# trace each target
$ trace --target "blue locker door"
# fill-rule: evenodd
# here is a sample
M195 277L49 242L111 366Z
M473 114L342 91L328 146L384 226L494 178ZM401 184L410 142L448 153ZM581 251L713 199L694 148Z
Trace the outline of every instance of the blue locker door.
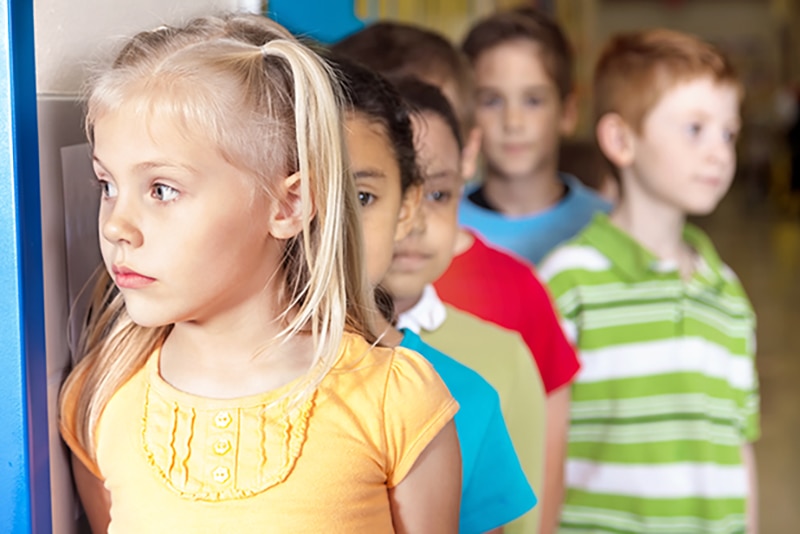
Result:
M34 47L33 2L29 0L0 0L0 143L0 533L45 533L51 531L45 343L44 325L41 222L39 188Z

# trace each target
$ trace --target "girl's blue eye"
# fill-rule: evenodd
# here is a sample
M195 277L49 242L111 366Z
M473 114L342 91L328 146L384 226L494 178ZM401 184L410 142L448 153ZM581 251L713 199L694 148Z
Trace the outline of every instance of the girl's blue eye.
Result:
M359 202L363 208L369 205L374 202L376 197L372 194L367 192L359 191L358 195Z
M118 194L116 186L110 182L103 180L99 180L103 198L115 198Z
M542 104L542 99L537 97L530 97L525 100L525 104L532 107L536 107Z
M178 197L179 193L176 189L164 184L157 183L153 185L152 190L152 194L153 198L163 202L168 202L174 200Z
M702 125L698 123L693 123L689 125L688 124L687 131L692 137L696 137L700 135L702 131Z

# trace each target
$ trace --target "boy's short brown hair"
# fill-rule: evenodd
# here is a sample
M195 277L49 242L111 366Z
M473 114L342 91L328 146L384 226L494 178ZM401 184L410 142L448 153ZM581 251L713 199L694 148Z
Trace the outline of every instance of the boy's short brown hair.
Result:
M388 78L414 77L438 86L450 82L454 83L462 109L456 109L463 131L468 131L474 123L474 89L470 65L461 52L444 36L431 30L408 24L386 21L380 21L367 27L333 45L332 51L356 61L380 73Z
M533 8L518 8L514 10L499 12L481 20L469 31L462 45L463 52L474 65L482 53L497 46L516 41L530 41L538 45L545 70L557 88L562 101L573 91L573 52L568 40L557 22L540 11Z
M732 84L742 91L735 69L723 53L711 44L691 35L666 29L654 29L623 34L613 37L602 51L595 70L594 87L595 124L607 113L617 113L635 131L640 133L645 118L666 92L680 82L708 76L718 83Z

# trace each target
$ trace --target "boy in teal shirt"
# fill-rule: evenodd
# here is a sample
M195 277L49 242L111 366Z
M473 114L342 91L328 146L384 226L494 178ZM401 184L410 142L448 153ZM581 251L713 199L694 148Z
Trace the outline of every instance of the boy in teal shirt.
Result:
M707 235L685 221L687 216L711 213L731 185L736 165L735 143L740 124L741 86L729 62L714 47L691 36L665 30L654 30L615 37L600 56L595 76L596 132L599 146L620 179L622 199L610 216L598 215L582 233L547 257L541 268L564 318L565 329L578 347L583 367L574 384L566 475L567 493L562 513L561 532L707 533L756 532L755 468L751 443L758 437L758 392L754 358L754 313L737 277L720 259Z

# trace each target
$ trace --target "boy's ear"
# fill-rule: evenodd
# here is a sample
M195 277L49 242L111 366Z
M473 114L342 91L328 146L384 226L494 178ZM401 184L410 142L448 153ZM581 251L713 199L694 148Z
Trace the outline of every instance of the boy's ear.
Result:
M578 99L576 93L573 91L564 97L562 102L561 117L559 123L559 131L562 136L569 136L574 132L578 122L579 114Z
M406 191L403 198L397 224L395 236L395 242L400 241L409 235L417 222L418 213L422 198L423 188L421 184L409 187Z
M481 129L477 127L473 127L470 131L464 144L461 157L461 164L462 178L466 181L472 180L477 170L477 163L481 148L482 137L482 133Z
M304 204L301 189L301 182L300 173L296 172L277 183L277 198L273 199L270 209L269 227L271 236L284 240L297 236L303 229L303 222L304 216L303 212ZM311 218L315 215L316 210L312 201Z
M608 160L619 169L629 166L633 161L635 150L635 134L621 116L615 113L608 113L601 117L596 126L596 135L598 144L601 150Z

